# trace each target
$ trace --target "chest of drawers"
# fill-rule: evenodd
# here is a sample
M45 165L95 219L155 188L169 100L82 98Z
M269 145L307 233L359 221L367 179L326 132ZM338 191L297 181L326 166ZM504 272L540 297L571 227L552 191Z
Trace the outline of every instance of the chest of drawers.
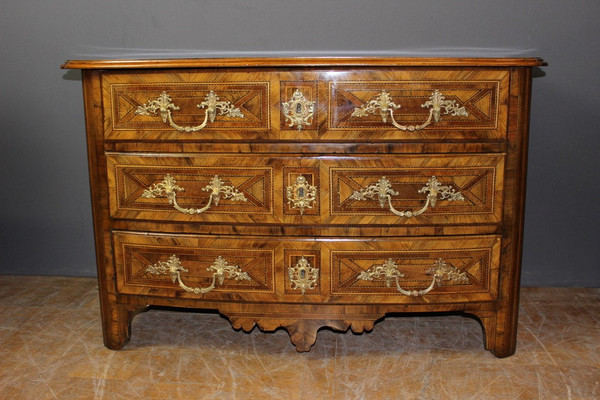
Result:
M287 59L224 59L69 61L62 67L82 70L104 343L111 349L120 349L130 336L130 322L136 312L153 305L219 310L236 329L271 331L284 326L298 351L309 351L320 327L363 332L388 313L461 312L476 316L482 322L485 347L501 358L515 352L521 252L531 69L544 63L539 59L293 58Z

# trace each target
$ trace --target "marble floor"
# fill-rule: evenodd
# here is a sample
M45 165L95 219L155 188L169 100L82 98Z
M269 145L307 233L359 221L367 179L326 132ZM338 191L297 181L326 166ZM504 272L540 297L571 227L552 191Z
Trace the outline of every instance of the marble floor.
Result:
M96 283L94 279L79 278L0 276L0 399L360 399L600 399L600 289L556 288L524 288L522 292L517 353L507 359L497 359L483 349L482 330L476 320L460 316L389 317L377 324L371 333L359 335L321 330L311 353L296 353L285 331L263 333L256 329L249 334L234 331L226 320L218 315L185 311L151 310L134 318L131 341L120 351L107 350L102 344Z

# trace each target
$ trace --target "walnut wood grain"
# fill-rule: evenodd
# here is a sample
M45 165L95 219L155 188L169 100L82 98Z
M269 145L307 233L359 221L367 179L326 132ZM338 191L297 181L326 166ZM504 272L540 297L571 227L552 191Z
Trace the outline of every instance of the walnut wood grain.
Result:
M324 157L306 156L302 158L266 154L260 157L228 154L201 154L107 153L110 199L110 216L120 219L238 224L398 225L492 224L501 222L504 163L505 154L438 155L434 158L421 155ZM425 202L426 195L418 192L434 175L445 185L450 185L464 196L462 201L441 200L423 214L414 218L398 217L391 212L389 206L381 207L377 200L369 199L362 201L352 199L353 194L384 177L388 179L397 195L393 196L392 204L396 209L419 210ZM183 190L177 193L177 203L183 207L196 207L209 203L210 192L204 189L215 175L245 195L247 201L221 200L219 204L200 214L186 214L174 208L164 196L146 198L143 193L153 185L161 182L169 174ZM288 204L285 191L288 186L292 186L299 173L308 178L316 187L317 197L314 208L302 213Z
M277 303L302 303L306 301L329 304L349 304L365 302L376 304L438 303L495 300L497 295L500 236L435 237L431 238L375 238L368 242L345 238L313 239L307 236L298 238L246 236L209 236L113 232L117 291L122 294L214 300L238 300L252 302ZM431 276L426 272L440 258L467 276L467 282L449 283L437 287L426 297L411 297L402 295L393 287L386 287L385 281L379 280L369 282L359 280L357 275L390 258L396 259L404 276L401 280L404 287L410 289L423 289L431 283ZM232 264L237 265L252 278L247 281L228 280L210 292L200 295L186 292L166 275L158 276L147 271L148 266L167 259L172 255L176 255L188 271L182 276L191 286L208 286L212 274L206 270L219 255ZM302 293L291 285L287 270L294 266L301 257L306 258L313 267L321 269L315 288Z
M532 67L546 65L541 59L347 58L246 58L191 60L108 60L68 61L62 68L82 68L91 191L104 341L107 348L120 349L129 338L131 319L148 305L216 310L229 318L234 328L248 331L257 326L266 331L285 328L298 351L309 351L321 327L358 332L373 330L374 323L390 313L459 312L475 315L482 323L486 348L499 358L515 352L521 261L528 128ZM438 89L468 110L469 117L448 117L417 132L402 132L372 117L352 121L351 111L386 88L402 106L398 119L410 124L421 122L428 112L421 107L430 91ZM170 91L180 108L172 116L181 125L197 125L204 113L195 106L207 90L221 91L223 98L241 109L248 118L216 118L213 126L188 134L177 131L157 117L135 114L138 107L164 91ZM396 193L391 204L398 210L419 209L423 202L415 193L432 175L464 194L464 204L442 201L416 218L399 217L380 207L378 202L351 201L352 193L386 175ZM405 275L400 283L411 290L423 289L430 283L425 267L440 257L466 274L467 282L438 286L421 296L403 296L394 285L387 287L384 280L359 281L357 275L392 258ZM248 200L239 208L225 198L205 214L184 215L164 198L143 197L142 193L165 176L170 173L184 189L177 197L184 208L202 206L210 197L202 188L216 175L237 188ZM201 296L188 292L168 276L148 273L147 267L164 261L176 253L189 272L181 277L191 286L206 287L212 279L208 267L219 254L247 271L250 280L226 281ZM314 119L300 130L287 126L281 105L299 88L316 103ZM319 189L316 204L302 213L287 202L286 190L301 174ZM288 270L303 258L320 271L313 290L293 286Z
M447 68L379 70L362 68L343 71L297 69L293 71L242 69L203 69L154 71L144 70L133 73L126 71L106 71L102 73L105 136L108 141L153 141L168 142L273 140L292 141L380 141L480 141L501 140L506 135L507 105L509 74L505 69L455 69ZM436 89L441 91L446 99L458 102L467 112L466 116L443 115L437 123L422 130L400 131L388 122L384 122L378 113L361 117L353 117L353 111L377 97L384 89L401 108L397 112L399 119L408 124L421 122L427 119L430 109L422 107ZM177 109L172 111L173 119L181 126L198 126L205 116L205 110L197 107L211 90L223 101L228 101L243 113L243 118L220 116L202 129L194 132L178 132L158 115L138 112L141 107L165 93ZM281 104L289 101L295 90L301 90L316 106L312 122L301 130L287 125Z

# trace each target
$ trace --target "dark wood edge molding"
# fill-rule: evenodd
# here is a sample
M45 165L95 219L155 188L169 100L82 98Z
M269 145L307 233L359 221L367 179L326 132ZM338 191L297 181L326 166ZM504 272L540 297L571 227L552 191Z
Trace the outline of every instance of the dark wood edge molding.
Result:
M527 67L548 65L540 58L441 58L397 57L382 58L370 57L326 57L304 58L277 58L217 58L191 59L141 59L119 60L68 60L60 67L64 69L99 69L158 68L186 68L243 67L332 67L362 66L373 67L409 67L413 66L426 67L459 67L463 66L476 67L522 66Z

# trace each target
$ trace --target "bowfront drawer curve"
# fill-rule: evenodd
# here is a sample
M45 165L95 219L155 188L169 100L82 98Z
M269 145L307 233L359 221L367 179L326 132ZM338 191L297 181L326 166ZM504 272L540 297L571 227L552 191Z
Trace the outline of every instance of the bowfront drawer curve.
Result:
M500 222L503 199L504 154L445 155L341 156L288 157L275 154L252 157L244 155L108 153L107 159L111 217L119 219L146 220L218 224L341 225L374 225L397 226L471 224L496 224Z
M283 72L266 69L188 70L152 72L106 71L102 73L104 138L110 141L134 141L181 142L254 140L368 142L457 140L462 141L501 141L507 138L509 73L502 69L431 69L426 71L408 68L390 70L353 68L346 71L295 69Z
M400 303L491 301L497 297L500 248L500 237L489 235L447 238L441 237L419 238L376 238L370 241L342 238L296 238L248 236L220 237L204 235L175 235L138 233L115 231L113 235L118 289L119 293L208 300L241 299L255 301L299 303L307 301L332 304L373 303L387 304Z

